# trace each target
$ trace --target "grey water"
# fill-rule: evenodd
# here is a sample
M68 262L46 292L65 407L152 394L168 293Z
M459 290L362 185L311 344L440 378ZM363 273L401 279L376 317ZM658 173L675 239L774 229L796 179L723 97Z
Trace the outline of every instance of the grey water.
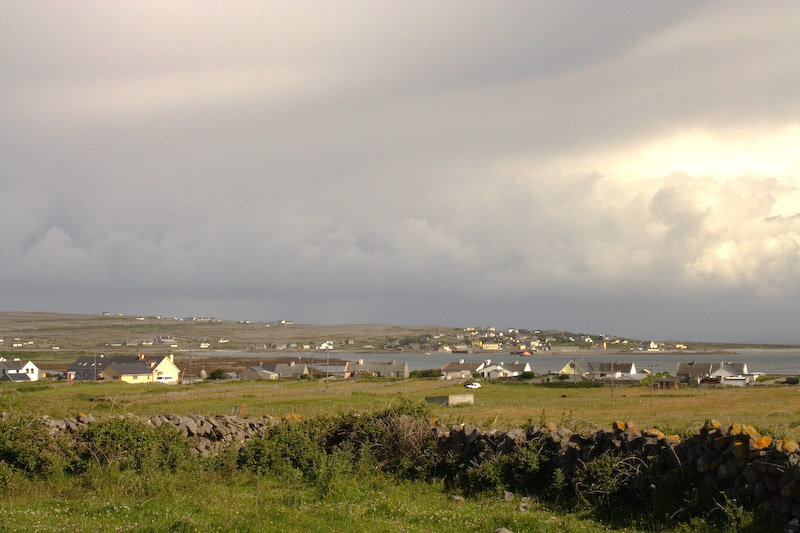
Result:
M761 372L767 374L781 374L796 375L800 374L800 349L743 349L724 353L712 352L707 354L695 352L683 354L633 351L626 353L595 351L588 351L580 353L549 353L526 356L515 356L507 352L456 354L433 352L432 354L405 352L381 353L371 353L336 351L311 353L307 352L283 353L270 352L262 355L269 358L280 357L296 359L300 357L303 363L310 363L312 359L319 364L326 358L354 361L361 359L365 361L386 362L393 360L409 363L409 371L440 368L449 362L457 362L462 359L466 362L480 362L488 360L495 362L528 362L532 371L541 374L548 372L557 372L573 358L584 359L591 362L610 361L633 362L638 370L645 369L674 374L678 364L689 362L727 362L746 363L750 372ZM257 353L242 351L226 350L205 353L235 357L259 357Z

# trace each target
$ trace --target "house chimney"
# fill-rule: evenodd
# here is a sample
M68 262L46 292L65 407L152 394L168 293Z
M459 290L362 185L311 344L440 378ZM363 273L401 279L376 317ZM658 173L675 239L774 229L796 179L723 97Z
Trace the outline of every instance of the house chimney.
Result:
M174 362L174 356L171 352L169 355L169 360L170 362Z
M359 359L358 361L358 365L363 365L364 363L363 359Z
M290 366L294 366L295 365L295 361L290 361Z
M492 364L491 363L491 360L490 359L486 359L486 360L485 364L488 365Z
M466 361L462 358L463 359L459 359L459 363L462 364L466 363L464 362Z
M137 355L137 356L139 360L143 360L144 358L144 354L140 353L138 354Z

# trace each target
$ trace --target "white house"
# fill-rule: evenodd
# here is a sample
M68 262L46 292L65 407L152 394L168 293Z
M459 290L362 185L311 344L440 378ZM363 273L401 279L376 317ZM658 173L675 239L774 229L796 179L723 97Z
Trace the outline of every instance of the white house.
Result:
M12 361L8 361L0 357L0 380L7 381L38 381L40 373L38 367L30 361L24 362L16 358Z
M530 372L531 370L529 363L492 363L489 360L479 371L484 379L492 379L518 376L524 372Z
M726 363L722 360L718 367L710 373L710 377L715 378L720 378L720 383L725 386L745 386L751 382L751 376L748 375L748 371L746 363Z
M588 362L584 359L572 359L559 372L559 374L565 374L590 380L597 379L622 379L629 380L631 379L640 380L647 376L646 374L638 372L634 363L617 361L611 362Z

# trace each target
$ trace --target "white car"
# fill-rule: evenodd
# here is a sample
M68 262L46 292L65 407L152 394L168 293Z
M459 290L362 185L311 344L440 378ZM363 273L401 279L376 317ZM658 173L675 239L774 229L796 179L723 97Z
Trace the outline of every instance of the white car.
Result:
M465 387L471 389L476 389L481 387L481 384L476 382L470 382L465 384Z

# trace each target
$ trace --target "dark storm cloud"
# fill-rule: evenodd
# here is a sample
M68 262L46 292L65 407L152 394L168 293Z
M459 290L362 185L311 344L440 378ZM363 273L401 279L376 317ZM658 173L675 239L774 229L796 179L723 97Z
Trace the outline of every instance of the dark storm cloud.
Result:
M27 3L4 3L0 25L0 181L0 295L5 309L112 310L174 314L251 314L263 320L280 316L311 322L491 323L568 328L593 323L602 328L676 336L696 333L695 325L718 312L717 335L730 337L760 328L752 310L769 317L771 332L788 329L800 295L800 204L797 193L799 160L785 148L799 138L798 7L791 2L757 6L746 3L459 3L347 4L332 7L322 3ZM702 133L720 153L685 157L681 148ZM754 153L733 173L703 163L742 153L741 146ZM761 313L771 303L786 314Z

